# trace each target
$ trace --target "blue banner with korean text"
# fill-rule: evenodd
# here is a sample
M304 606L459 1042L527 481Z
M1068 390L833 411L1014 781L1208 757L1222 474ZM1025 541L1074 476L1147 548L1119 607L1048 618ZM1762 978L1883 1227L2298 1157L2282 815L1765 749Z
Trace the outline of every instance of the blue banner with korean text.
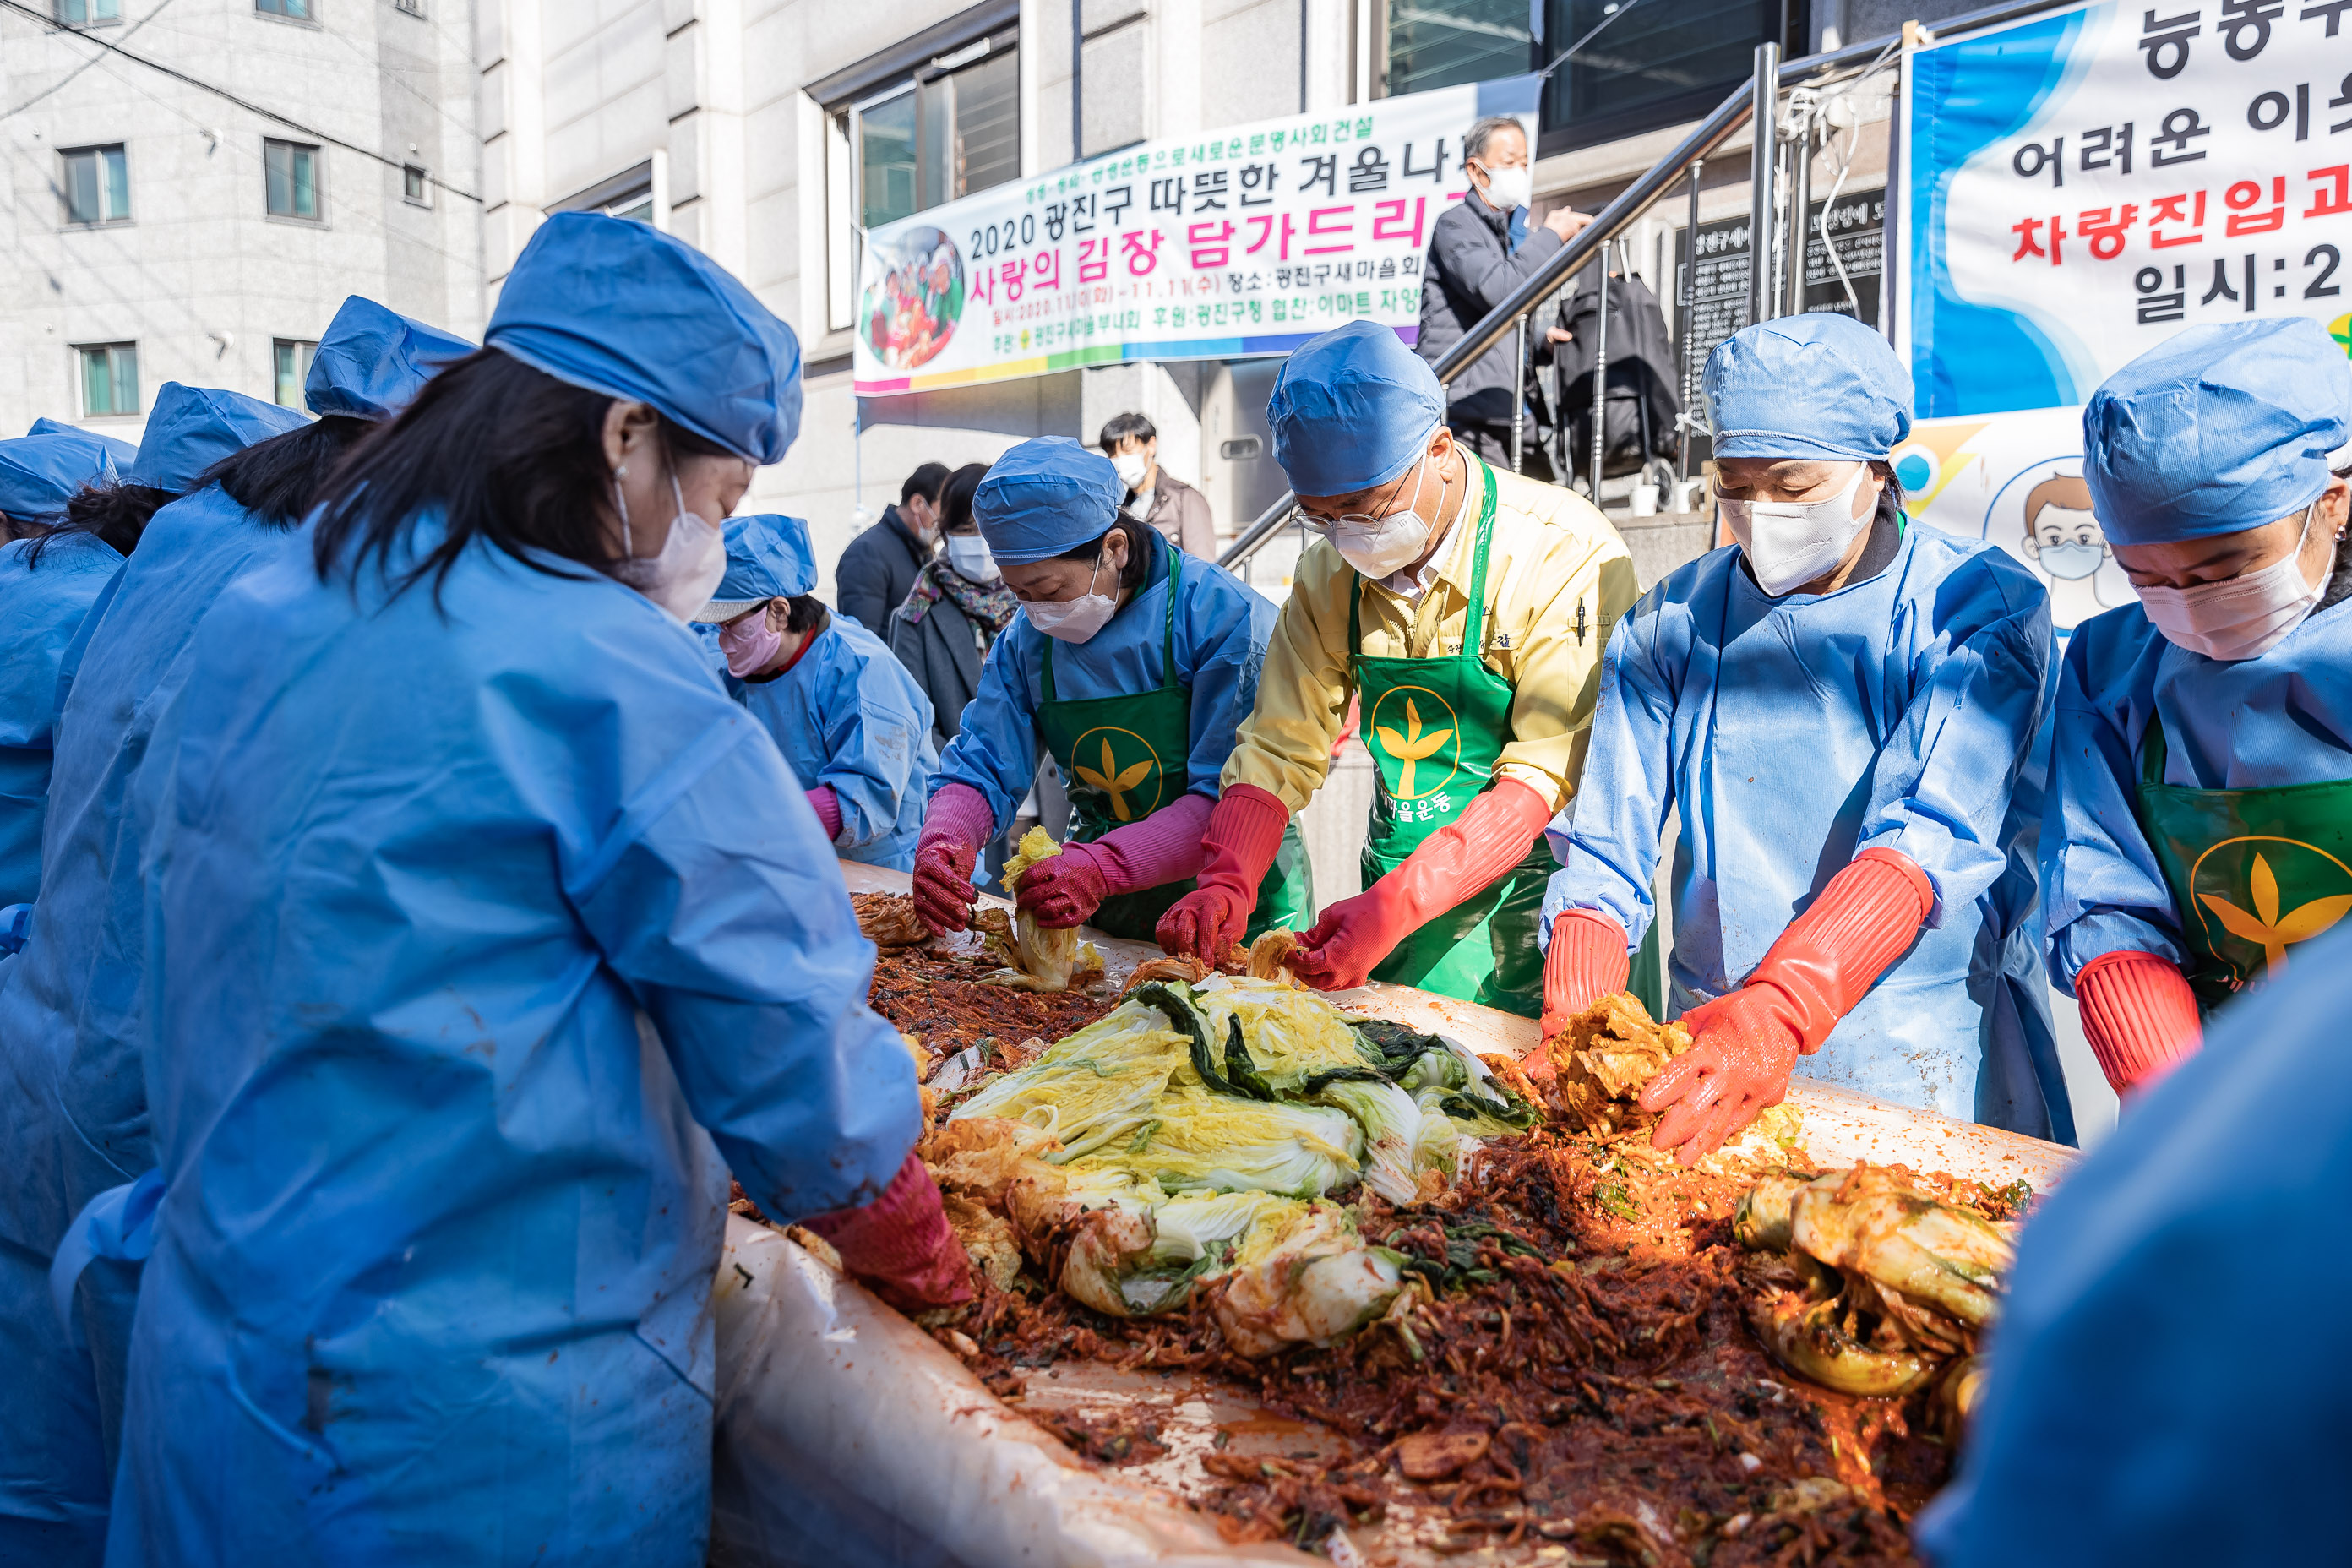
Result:
M2189 325L2262 315L2307 315L2352 352L2352 0L2107 0L1933 44L1905 56L1896 344L1912 367L1920 426L1896 458L1913 513L1948 530L1995 540L2048 580L2062 628L2132 596L2095 522L2080 473L2080 406L2107 374Z

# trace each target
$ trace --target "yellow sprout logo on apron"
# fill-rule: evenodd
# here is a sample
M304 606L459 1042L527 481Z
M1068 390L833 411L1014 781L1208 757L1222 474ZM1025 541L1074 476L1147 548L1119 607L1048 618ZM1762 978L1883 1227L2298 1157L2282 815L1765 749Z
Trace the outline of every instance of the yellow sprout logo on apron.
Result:
M1400 765L1394 794L1402 800L1418 800L1436 794L1450 783L1458 770L1457 720L1450 705L1433 690L1423 686L1394 686L1384 692L1375 705L1370 726L1381 747Z
M2322 934L2352 911L2352 868L2326 852L2296 839L2261 835L2223 839L2198 855L2189 873L2209 950L2222 952L2229 938L2260 952L2265 972L2273 974L2284 970L2287 947Z
M1072 747L1073 771L1079 783L1102 794L1108 799L1115 821L1133 822L1151 814L1160 805L1164 773L1151 746L1131 730L1098 726L1083 732ZM1137 793L1149 786L1148 799Z

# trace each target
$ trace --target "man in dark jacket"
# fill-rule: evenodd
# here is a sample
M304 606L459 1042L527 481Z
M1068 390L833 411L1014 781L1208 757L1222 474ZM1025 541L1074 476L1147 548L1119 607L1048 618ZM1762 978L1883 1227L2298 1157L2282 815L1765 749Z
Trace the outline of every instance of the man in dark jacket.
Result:
M882 636L889 616L914 584L919 570L931 556L940 533L939 498L950 470L938 462L920 465L904 481L899 505L887 508L877 524L855 537L843 552L836 564L836 614L847 615L869 630Z
M1476 121L1465 136L1465 169L1473 188L1464 200L1437 218L1423 267L1418 353L1433 364L1591 219L1564 207L1549 212L1512 250L1512 215L1531 201L1532 173L1526 132L1517 118L1495 115ZM1448 425L1455 436L1490 463L1508 468L1514 403L1524 395L1522 376L1513 363L1513 339L1507 337L1448 385ZM1531 425L1523 446L1528 457L1541 464L1539 443Z

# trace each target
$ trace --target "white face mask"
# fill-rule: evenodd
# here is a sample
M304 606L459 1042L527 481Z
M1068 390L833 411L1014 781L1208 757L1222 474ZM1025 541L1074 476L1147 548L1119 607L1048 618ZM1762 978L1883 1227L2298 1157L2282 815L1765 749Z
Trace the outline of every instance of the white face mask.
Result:
M1117 598L1092 591L1104 562L1098 556L1095 572L1089 578L1089 593L1066 601L1021 601L1023 610L1038 632L1066 643L1079 644L1087 641L1108 623L1118 608Z
M677 479L672 474L672 488L677 509L663 547L654 558L635 557L625 496L616 478L615 494L624 531L625 559L614 568L614 576L659 605L683 625L700 613L726 574L726 557L722 531L686 508Z
M1432 526L1414 510L1426 473L1428 456L1425 450L1417 469L1412 495L1399 510L1381 514L1351 513L1326 519L1301 512L1308 526L1325 533L1343 559L1363 577L1386 578L1419 558L1428 544Z
M967 580L975 584L984 584L996 580L999 575L997 565L984 537L976 533L947 535L944 549L946 561L950 568Z
M1505 213L1529 205L1532 193L1532 171L1528 165L1488 169L1488 184L1483 195L1489 205Z
M1778 598L1834 569L1875 512L1874 509L1853 516L1853 504L1868 468L1864 464L1836 497L1814 502L1768 502L1738 500L1717 495L1727 525L1738 541L1763 593Z
M1112 460L1118 478L1129 491L1140 491L1150 466L1145 456L1139 453L1123 453L1114 457Z
M2326 580L2315 585L2306 579L2299 563L2316 509L2315 500L2305 514L2303 531L2294 552L2263 568L2216 582L2179 589L2160 586L2135 587L2147 615L2167 639L2184 648L2219 661L2239 661L2259 658L2275 647L2312 613L2325 593Z

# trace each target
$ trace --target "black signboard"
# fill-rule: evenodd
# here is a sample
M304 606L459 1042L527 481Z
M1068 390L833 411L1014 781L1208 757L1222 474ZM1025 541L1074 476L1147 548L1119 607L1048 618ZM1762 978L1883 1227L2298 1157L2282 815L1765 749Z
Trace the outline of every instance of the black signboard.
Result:
M1819 200L1810 205L1804 304L1805 310L1833 310L1877 325L1884 260L1885 190L1877 188L1841 195L1832 207ZM1677 279L1687 291L1691 313L1681 349L1687 385L1696 396L1704 363L1717 345L1747 324L1750 269L1749 221L1745 214L1697 226L1697 266L1692 276L1688 229L1676 232ZM1846 275L1843 282L1822 237L1822 214L1828 208L1828 230Z

